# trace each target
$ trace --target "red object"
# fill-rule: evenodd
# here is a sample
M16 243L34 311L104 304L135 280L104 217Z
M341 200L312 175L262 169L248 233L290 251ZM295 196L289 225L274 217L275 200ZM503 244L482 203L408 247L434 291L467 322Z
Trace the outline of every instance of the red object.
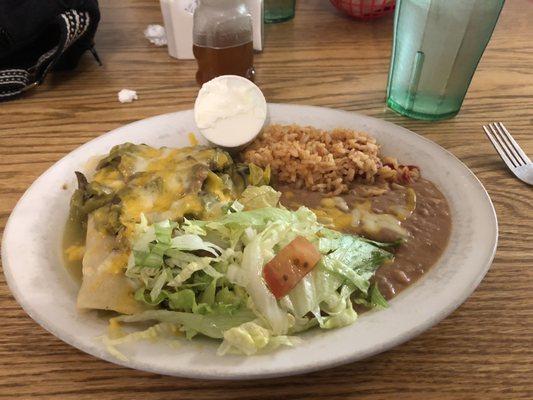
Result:
M353 17L361 19L371 19L380 17L389 13L394 10L396 0L330 0L331 3L338 9Z
M302 236L298 236L286 246L270 261L263 267L263 276L268 287L274 296L279 300L290 292L300 281L305 275L311 271L321 258L321 254L317 250L314 245Z

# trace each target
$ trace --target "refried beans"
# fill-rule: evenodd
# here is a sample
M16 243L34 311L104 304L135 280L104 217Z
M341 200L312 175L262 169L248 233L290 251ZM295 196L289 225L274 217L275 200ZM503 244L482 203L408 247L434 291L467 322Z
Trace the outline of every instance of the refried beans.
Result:
M350 233L358 234L373 240L388 242L403 237L403 242L395 251L395 260L391 263L382 265L375 274L375 279L381 292L386 299L390 299L416 281L436 263L446 247L451 231L451 218L449 206L444 196L432 182L421 178L412 184L403 186L395 184L386 188L369 186L354 189L350 193L333 198L321 193L298 189L285 185L275 185L282 193L281 203L288 207L294 209L302 205L318 211L319 220L324 199L343 199L340 209L344 208L344 212L337 211L332 217L336 229ZM372 213L372 216L388 214L392 220L391 209L405 203L409 187L416 195L416 206L403 221L397 221L399 228L404 231L403 235L385 226L370 232L348 223L337 225L344 220L349 219L355 204L367 204L368 213Z

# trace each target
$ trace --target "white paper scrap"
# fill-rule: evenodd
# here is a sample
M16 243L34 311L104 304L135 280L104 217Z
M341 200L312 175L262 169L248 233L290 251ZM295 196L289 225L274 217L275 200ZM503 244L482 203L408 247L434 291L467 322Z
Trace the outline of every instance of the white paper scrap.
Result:
M132 100L137 100L138 98L137 92L133 90L126 89L122 89L118 94L118 99L120 103L130 103L134 101Z
M157 46L162 46L167 45L167 39L165 29L162 25L153 24L152 25L148 25L144 32L144 36L153 44Z

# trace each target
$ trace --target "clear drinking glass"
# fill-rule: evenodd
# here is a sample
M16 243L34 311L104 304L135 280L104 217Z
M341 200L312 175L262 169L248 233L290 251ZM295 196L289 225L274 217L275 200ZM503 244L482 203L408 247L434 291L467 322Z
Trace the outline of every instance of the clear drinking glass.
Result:
M387 105L393 110L408 117L425 120L438 120L452 117L458 113L478 63L492 34L505 0L398 0L395 12L393 46L387 92Z
M264 0L264 19L265 23L276 23L286 21L294 18L295 12L295 0Z

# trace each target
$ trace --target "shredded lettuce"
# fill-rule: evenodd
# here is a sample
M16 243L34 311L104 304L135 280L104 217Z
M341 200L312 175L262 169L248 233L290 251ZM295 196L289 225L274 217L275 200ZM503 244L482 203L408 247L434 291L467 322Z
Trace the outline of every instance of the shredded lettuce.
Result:
M271 351L282 345L291 346L298 344L301 340L298 338L285 335L273 336L270 330L266 329L256 322L247 322L237 327L231 328L224 333L224 340L216 353L220 355L231 354L243 354L249 356L261 352Z
M275 191L272 187L264 185L265 186L249 186L245 189L241 195L239 202L245 210L252 210L260 208L271 207L276 207L278 204L282 193Z
M326 231L327 237L319 239L319 248L321 252L328 252L322 259L322 265L328 270L341 276L351 283L363 293L367 294L370 284L370 280L379 266L387 261L392 260L393 255L372 243L357 236L343 235L333 231Z
M339 313L335 314L329 316L324 318L324 323L320 326L325 329L330 329L337 328L349 325L353 323L357 318L357 313L355 312L351 303L348 303L347 307Z
M279 240L281 232L272 229L275 223L268 229L261 234L257 234L244 249L243 254L241 267L244 277L245 287L248 292L256 310L260 317L266 321L274 334L281 335L287 333L290 325L290 318L288 313L282 309L262 278L262 269L264 265L269 259L273 257L273 247Z
M366 297L359 297L352 299L356 304L360 304L368 308L384 309L388 307L388 302L381 293L377 285L378 284L373 284L370 289Z
M110 354L123 361L128 361L128 358L121 352L117 348L117 346L142 340L153 340L161 338L174 339L171 344L175 345L176 343L175 339L180 336L179 327L175 324L166 322L162 322L149 327L147 329L126 334L122 333L116 337L111 337L111 335L102 337L103 342ZM112 320L112 324L117 324L117 321Z
M136 288L135 299L146 304L150 309L139 314L118 316L114 321L121 324L153 323L159 329L173 327L190 339L198 334L222 340L218 354L236 353L248 355L271 350L282 345L291 346L297 344L298 339L291 335L318 326L325 330L349 325L358 318L353 304L362 304L371 307L386 307L387 303L375 285L371 285L371 279L379 266L393 257L387 250L390 246L351 235L342 234L322 226L312 211L304 207L294 211L279 206L279 193L266 186L248 186L238 201L228 205L227 210L221 217L213 220L184 220L180 223L167 220L149 224L144 215L136 228L126 275ZM302 236L315 245L323 257L288 295L278 301L271 293L262 276L264 265L297 236ZM154 335L154 330L132 332L120 338L108 339L107 343L110 347L132 340L141 340ZM266 177L251 169L252 179L259 185Z
M115 321L125 323L134 323L150 321L166 322L178 325L181 331L187 332L195 334L200 333L208 337L219 339L223 338L224 332L232 328L253 320L255 316L250 310L243 309L232 314L226 314L213 312L208 315L164 310L150 310L134 315L123 315L115 318Z

